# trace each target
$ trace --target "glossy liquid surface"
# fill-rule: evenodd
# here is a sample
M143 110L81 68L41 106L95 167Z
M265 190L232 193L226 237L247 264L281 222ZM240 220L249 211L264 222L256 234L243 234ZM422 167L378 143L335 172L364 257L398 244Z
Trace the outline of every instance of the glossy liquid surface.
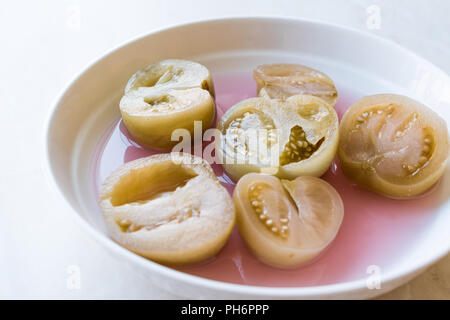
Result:
M236 229L223 249L215 258L200 265L178 268L177 270L213 280L249 285L281 287L315 286L355 280L369 277L368 268L373 265L386 269L398 259L402 259L403 253L414 243L416 236L428 222L434 208L438 207L441 189L439 184L426 194L416 199L408 200L392 200L361 189L351 184L344 176L336 159L322 178L334 186L344 200L345 216L340 230L336 238L323 254L307 265L299 268L286 270L267 266L257 260L246 247ZM159 152L145 149L133 142L122 122L118 120L105 135L104 140L100 143L94 161L94 180L96 191L111 172L124 163ZM214 79L216 92L217 120L230 107L241 100L255 96L256 86L250 73L218 74ZM339 99L335 107L340 119L348 107L361 97L347 88L338 87ZM223 171L221 166L214 164L213 168L224 186L232 193L235 184Z

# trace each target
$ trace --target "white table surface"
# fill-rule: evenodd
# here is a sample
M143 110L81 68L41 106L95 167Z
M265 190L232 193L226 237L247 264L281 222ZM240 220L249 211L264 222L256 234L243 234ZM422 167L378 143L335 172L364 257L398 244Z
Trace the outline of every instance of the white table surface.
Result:
M55 97L70 80L90 62L112 48L134 37L164 26L207 18L230 16L267 15L298 17L330 22L368 31L391 39L415 51L450 74L450 20L448 16L450 1L443 0L423 1L400 0L290 1L284 0L228 1L177 1L171 0L149 1L74 0L32 1L3 0L0 5L1 63L0 94L3 112L0 118L2 148L0 160L0 212L0 298L108 298L112 299L125 298L178 298L153 286L145 280L131 273L120 264L74 222L48 185L40 163L41 158L44 120ZM439 298L450 299L450 255L416 279L385 296L389 298ZM71 265L80 270L80 289L67 285ZM380 12L379 29L367 28L379 25L367 21L371 5L376 5Z

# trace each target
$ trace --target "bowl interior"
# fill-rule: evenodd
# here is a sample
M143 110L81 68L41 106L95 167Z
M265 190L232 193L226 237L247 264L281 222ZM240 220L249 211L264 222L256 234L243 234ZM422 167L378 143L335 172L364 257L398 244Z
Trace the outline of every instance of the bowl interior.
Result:
M310 22L276 19L231 19L197 23L165 30L139 39L116 50L94 63L69 86L56 105L49 124L47 140L49 166L58 187L67 201L79 216L106 238L107 234L97 204L96 157L100 156L98 150L111 133L119 116L118 103L128 78L138 69L158 60L169 58L191 59L204 64L210 69L214 77L223 78L230 74L249 74L257 64L281 62L301 63L323 71L334 79L340 95L338 103L343 109L365 95L380 93L394 93L407 95L423 102L436 111L445 119L450 119L450 81L446 75L429 63L393 43L354 31ZM438 193L433 195L433 204L425 208L426 213L423 219L418 219L414 235L406 235L399 229L399 236L391 240L404 243L401 254L384 261L372 261L372 265L382 265L382 275L404 275L427 264L448 251L449 246L448 229L450 225L450 216L447 212L450 208L450 170L448 170L440 183ZM359 280L364 279L367 268L350 269L343 277L332 278L320 275L318 281L308 281L301 284L310 286ZM383 230L377 230L380 237L379 251L391 245L383 240ZM386 228L395 222L396 216L391 214L385 224ZM356 229L354 234L361 234L354 241L364 241L364 236ZM111 161L111 168L121 164L119 158L117 162ZM328 266L328 270L324 267L323 274L328 273L334 266ZM108 175L108 168L99 175ZM154 263L148 262L149 267L154 268Z

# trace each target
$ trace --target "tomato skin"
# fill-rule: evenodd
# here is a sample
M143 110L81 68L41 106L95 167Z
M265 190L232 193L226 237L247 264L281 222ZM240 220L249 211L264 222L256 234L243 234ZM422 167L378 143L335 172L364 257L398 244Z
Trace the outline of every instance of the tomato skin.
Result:
M436 113L421 103L405 96L390 94L381 94L364 97L348 109L341 120L340 129L341 137L338 149L338 154L341 167L344 173L351 181L364 188L391 198L406 199L422 194L431 188L440 178L443 174L447 165L449 153L449 142L447 126L444 120Z

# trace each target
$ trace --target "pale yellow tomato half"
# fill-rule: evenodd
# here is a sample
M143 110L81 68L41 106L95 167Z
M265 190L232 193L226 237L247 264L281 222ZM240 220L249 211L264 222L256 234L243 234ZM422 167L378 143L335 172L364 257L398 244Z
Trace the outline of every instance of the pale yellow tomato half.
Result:
M253 75L257 85L257 93L261 96L267 96L271 98L284 99L294 95L300 95L304 94L318 97L324 100L333 107L337 102L338 94L332 79L322 72L302 65L294 64L267 64L258 66L254 71Z
M297 267L310 261L319 255L331 242L337 234L344 216L344 210L343 203L337 191L329 184L320 178L304 176L291 181L279 179L271 175L250 173L240 179L235 189L233 199L236 209L239 232L252 252L263 262L270 265L280 267Z
M344 173L353 181L366 188L389 197L400 198L406 198L418 195L424 192L437 182L444 172L449 154L449 144L447 127L445 121L436 113L424 105L408 97L391 94L381 94L365 97L351 106L344 115L340 127L341 136L338 153Z
M235 209L231 198L227 191L220 183L209 164L201 158L183 153L172 153L170 154L161 154L139 159L125 164L110 175L101 187L99 204L107 227L112 239L129 250L157 262L172 265L183 265L197 263L213 257L225 244L233 229L235 218Z

